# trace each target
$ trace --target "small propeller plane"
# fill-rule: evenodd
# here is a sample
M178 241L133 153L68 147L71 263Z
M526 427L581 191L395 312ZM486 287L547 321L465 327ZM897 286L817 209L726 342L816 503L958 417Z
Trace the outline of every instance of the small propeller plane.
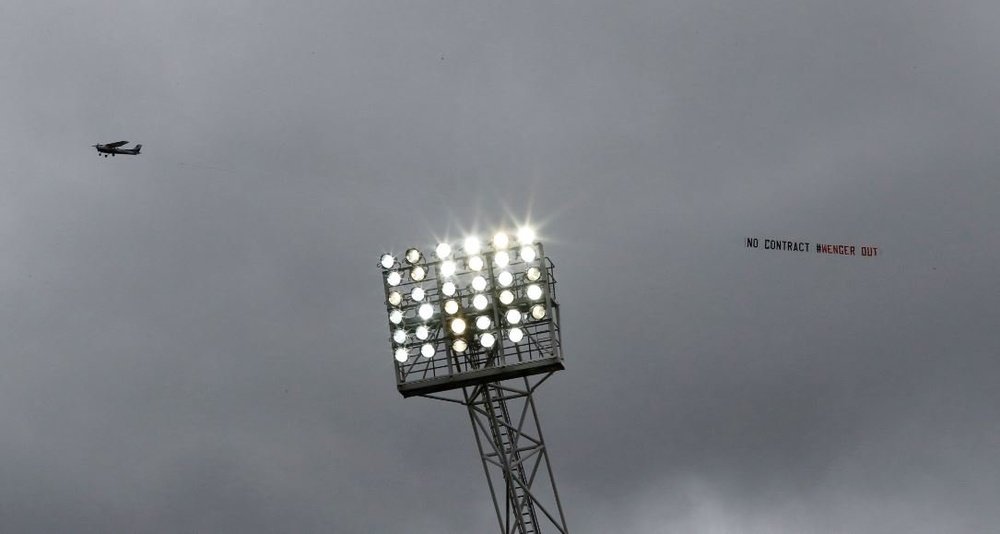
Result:
M120 148L128 143L128 141L119 141L111 143L93 145L93 147L97 149L99 157L100 156L108 157L108 155L115 156L116 154L131 155L139 155L142 145L138 143L134 148L130 149Z

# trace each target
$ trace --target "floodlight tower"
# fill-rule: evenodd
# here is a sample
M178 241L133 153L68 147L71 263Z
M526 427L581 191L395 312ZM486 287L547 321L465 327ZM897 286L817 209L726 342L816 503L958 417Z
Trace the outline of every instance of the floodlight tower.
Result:
M467 408L501 532L508 534L534 534L542 531L568 533L532 394L552 373L564 369L553 266L531 229L521 228L514 237L500 230L485 244L475 237L468 237L461 244L439 243L430 255L416 248L407 249L400 259L387 252L380 259L398 392L405 397L420 396L462 404Z

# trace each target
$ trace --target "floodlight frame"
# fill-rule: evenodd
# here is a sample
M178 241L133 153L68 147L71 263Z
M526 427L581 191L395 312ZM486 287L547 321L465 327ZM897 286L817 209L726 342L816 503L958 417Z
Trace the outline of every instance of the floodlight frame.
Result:
M564 369L554 266L540 242L526 243L510 240L507 247L496 249L491 240L471 255L461 247L452 245L450 254L444 259L421 251L421 261L404 266L400 261L388 269L378 264L382 272L386 311L401 310L405 319L398 325L389 324L389 338L393 354L400 345L391 340L393 331L401 327L411 334L421 324L426 325L431 333L427 340L408 339L402 346L411 354L405 362L393 361L398 391L405 397L429 394L492 382L551 372ZM491 348L481 347L477 341L478 329L467 329L461 337L453 335L447 325L454 317L464 317L467 323L477 315L490 315L495 342ZM515 308L521 312L522 321L518 326L526 334L518 344L510 341L503 328L506 309ZM470 280L477 274L487 280L486 291L473 291L459 280ZM432 304L435 313L428 321L415 316L419 304ZM485 310L476 310L470 303L475 294L486 294L489 304ZM457 300L461 306L457 315L444 314L443 305L446 300ZM481 256L485 265L481 271L470 270L466 262L470 256ZM541 300L531 300L525 294L530 284L541 286L543 293ZM523 246L532 246L537 254L533 261L524 262L519 251ZM505 252L512 257L510 263L502 268L496 266L494 259L497 252ZM446 261L452 261L457 269L453 275L442 276L438 268ZM515 280L507 286L500 286L496 276L503 271L511 272ZM547 311L543 319L534 319L529 310L536 304L543 304ZM509 305L501 305L499 295L504 290L512 290L516 299ZM458 337L466 338L468 348L462 352L453 351L452 342ZM427 358L419 354L423 343L431 343L436 349L433 357ZM457 290L453 296L445 296L441 288L446 281L455 282ZM424 300L414 303L410 297L413 287L424 288ZM414 281L409 274L417 266L422 266L426 273L421 281ZM527 270L532 266L540 268L541 276L537 281L528 281ZM402 281L391 287L386 278L391 271L400 272ZM398 291L404 298L398 307L387 300L391 291Z

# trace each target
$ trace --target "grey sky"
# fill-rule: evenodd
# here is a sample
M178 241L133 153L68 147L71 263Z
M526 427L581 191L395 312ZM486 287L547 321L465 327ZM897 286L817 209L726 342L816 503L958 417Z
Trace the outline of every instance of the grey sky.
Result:
M570 528L575 533L981 533L1000 525L1000 423L998 419L1000 204L1000 8L992 1L681 1L660 2L103 2L6 2L0 11L0 344L0 530L7 532L494 532L495 525L467 417L459 407L396 394L376 262L379 253L529 219L537 224L558 276L567 369L547 382L536 399ZM745 236L880 245L883 256L871 259L744 249ZM122 139L144 143L141 157L97 158L90 145Z

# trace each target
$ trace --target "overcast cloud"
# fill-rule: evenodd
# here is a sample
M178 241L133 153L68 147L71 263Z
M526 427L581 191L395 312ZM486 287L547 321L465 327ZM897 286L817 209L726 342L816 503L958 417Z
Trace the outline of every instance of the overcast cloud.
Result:
M546 382L536 397L568 523L574 533L983 533L1000 529L1000 336L1000 175L1000 4L987 1L676 0L640 2L12 2L0 5L0 501L0 532L214 532L467 533L497 531L467 415L458 406L397 395L376 261L380 253L529 220L538 226L559 281L567 369ZM745 248L746 237L879 246L875 259ZM144 144L140 157L97 158L90 145L123 139Z

